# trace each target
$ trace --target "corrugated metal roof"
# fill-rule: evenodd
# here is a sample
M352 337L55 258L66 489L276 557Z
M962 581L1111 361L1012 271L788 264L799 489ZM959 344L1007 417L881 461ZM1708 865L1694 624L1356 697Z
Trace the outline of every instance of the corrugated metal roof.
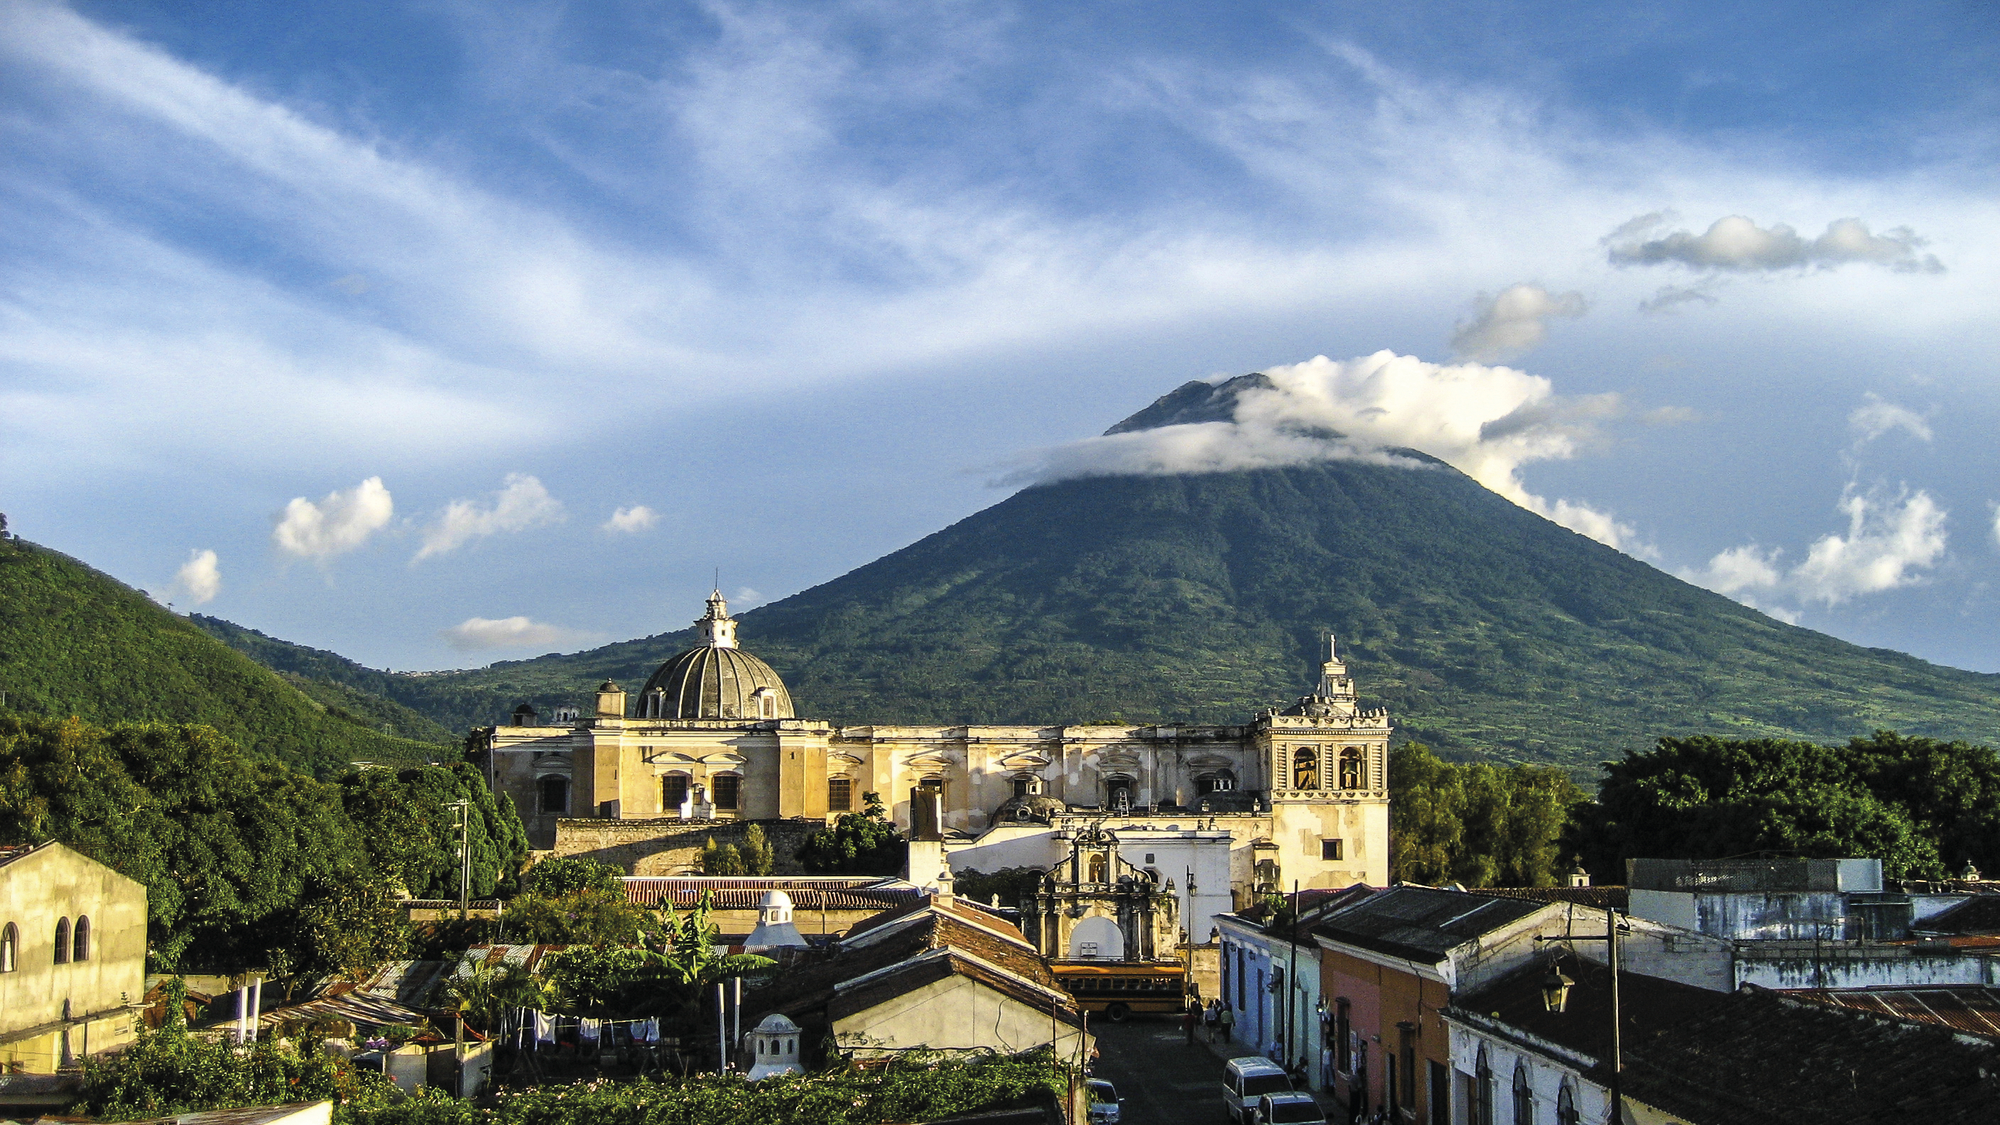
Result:
M1962 1032L2000 1041L2000 990L1987 986L1965 985L1894 989L1837 990L1833 989L1788 990L1785 995L1903 1020L1934 1024Z
M1330 914L1312 928L1315 934L1368 949L1421 959L1434 963L1441 960L1455 947L1543 908L1542 902L1412 886L1398 886L1375 894Z

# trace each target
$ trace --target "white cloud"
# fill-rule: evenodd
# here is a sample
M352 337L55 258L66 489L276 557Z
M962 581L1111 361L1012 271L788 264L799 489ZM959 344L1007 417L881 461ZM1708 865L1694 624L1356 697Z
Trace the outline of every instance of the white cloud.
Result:
M1865 395L1865 402L1850 413L1848 422L1859 443L1867 443L1896 430L1902 430L1918 440L1929 442L1933 439L1933 433L1926 419L1908 408L1885 401L1870 392Z
M1422 464L1399 452L1411 449L1438 458L1515 503L1613 547L1634 549L1635 530L1604 512L1573 500L1550 501L1529 491L1518 476L1522 466L1538 461L1568 459L1599 438L1599 424L1622 410L1618 395L1558 397L1548 379L1510 368L1468 363L1442 365L1384 351L1341 363L1321 356L1303 363L1264 369L1264 384L1239 391L1230 421L1197 422L1102 436L1036 452L1024 459L1029 463L996 483L1015 484L1099 475L1204 473L1350 459L1418 467Z
M739 609L747 609L763 603L764 597L760 592L753 588L746 586L742 586L730 597L730 601Z
M1702 570L1682 575L1690 581L1747 602L1750 594L1800 602L1818 602L1831 607L1861 596L1921 583L1921 572L1939 562L1947 548L1946 512L1926 491L1866 494L1849 485L1837 506L1848 519L1846 534L1826 534L1812 543L1803 561L1787 572L1778 563L1783 551L1746 545L1719 552Z
M504 478L502 487L488 506L466 499L453 500L439 517L424 531L422 545L412 561L450 552L473 539L505 532L523 531L557 522L563 518L563 508L560 502L551 497L539 480L531 475L512 473Z
M1541 286L1523 283L1511 286L1493 295L1479 294L1477 315L1471 321L1458 324L1450 341L1456 356L1490 363L1525 353L1541 345L1547 334L1546 320L1552 317L1576 318L1584 315L1589 306L1581 293L1551 294Z
M202 605L214 600L222 586L217 553L210 548L191 551L189 558L177 571L172 584L174 589L196 605Z
M317 504L302 497L292 499L281 513L273 532L273 541L280 550L297 557L323 560L361 547L373 533L387 525L393 514L393 499L379 477L370 477L349 491L333 491Z
M656 525L659 517L657 513L645 505L634 505L615 509L610 518L600 525L601 530L614 533L636 533L650 529Z
M585 632L534 621L524 615L498 619L489 619L475 616L457 625L440 631L440 635L452 648L461 651L524 649L549 649L555 646L589 642L593 635Z
M1833 221L1817 239L1805 240L1790 226L1780 223L1764 229L1748 218L1734 214L1717 220L1701 235L1679 229L1650 239L1669 218L1664 212L1639 217L1621 226L1605 239L1610 261L1617 265L1675 263L1699 270L1746 271L1775 271L1811 267L1830 269L1852 262L1881 265L1897 272L1943 273L1944 267L1934 255L1917 253L1927 242L1905 226L1875 236L1860 219L1846 218Z
M1725 283L1720 279L1709 275L1689 286L1666 285L1659 288L1652 297L1642 300L1638 306L1639 311L1651 314L1662 314L1672 312L1682 306L1699 303L1704 306L1713 306L1720 301L1713 293Z

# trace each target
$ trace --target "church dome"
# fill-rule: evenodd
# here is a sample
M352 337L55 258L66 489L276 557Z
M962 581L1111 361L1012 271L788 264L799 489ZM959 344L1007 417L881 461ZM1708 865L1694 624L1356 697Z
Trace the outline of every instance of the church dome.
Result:
M671 719L775 719L796 717L789 694L778 674L767 663L735 647L735 621L727 613L726 603L718 590L708 601L708 614L695 623L705 642L668 660L653 674L639 694L636 717Z

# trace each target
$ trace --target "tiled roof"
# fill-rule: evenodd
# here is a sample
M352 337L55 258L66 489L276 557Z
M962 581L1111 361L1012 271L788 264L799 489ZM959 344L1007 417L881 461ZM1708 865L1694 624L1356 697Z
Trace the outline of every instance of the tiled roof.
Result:
M2000 894L1981 894L1973 896L1913 925L1913 929L1928 933L1969 935L1978 934L2000 934Z
M1782 995L1913 1022L1934 1024L2000 1042L2000 990L1989 986L1963 985L1914 988L1835 990L1826 989L1788 990Z
M1541 902L1405 885L1378 892L1322 918L1311 932L1326 939L1432 964L1444 960L1451 949L1544 908Z
M14 845L0 845L0 866L4 866L24 856L45 845L25 844L16 844Z
M1540 902L1565 902L1602 909L1611 908L1624 912L1628 907L1628 888L1623 886L1605 885L1582 887L1481 887L1476 893L1501 897L1517 898Z
M946 904L928 900L917 905L886 912L856 927L832 952L803 963L762 988L747 1003L760 1011L780 1011L804 1024L830 1025L832 1021L949 975L967 976L1039 1009L1057 1003L1061 1020L1075 1027L1081 1022L1075 1006L1033 946L1008 921L958 900Z
M1789 1125L1829 1125L1859 1121L1920 1121L1930 1125L1990 1123L2000 1093L2000 1047L1958 1037L1953 1031L1751 987L1736 993L1716 993L1627 973L1620 975L1625 1093L1663 1112L1696 1122L1785 1122ZM1548 1041L1598 1060L1609 1059L1609 972L1603 965L1568 959L1563 970L1576 980L1565 1013L1549 1013L1540 996L1546 963L1533 964L1508 974L1447 1010L1453 1018L1477 1027L1526 1032L1522 1042ZM1610 1076L1602 1060L1588 1075L1601 1086Z
M878 910L921 900L921 890L901 880L870 877L628 877L622 880L630 900L638 905L653 906L670 903L679 910L696 907L706 893L714 908L726 910L756 910L769 890L783 890L791 897L795 911L837 910Z

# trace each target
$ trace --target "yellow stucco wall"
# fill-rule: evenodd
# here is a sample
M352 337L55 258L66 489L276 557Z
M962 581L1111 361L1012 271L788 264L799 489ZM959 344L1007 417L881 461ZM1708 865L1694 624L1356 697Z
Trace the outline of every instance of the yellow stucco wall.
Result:
M30 1073L52 1073L64 1060L65 1050L72 1057L125 1045L133 1038L133 1016L127 1005L139 1003L144 991L147 898L145 886L60 844L47 844L0 867L0 933L11 923L17 935L12 971L0 973L0 1062ZM88 959L57 963L55 941L59 920L68 919L72 930L80 917L90 919Z

